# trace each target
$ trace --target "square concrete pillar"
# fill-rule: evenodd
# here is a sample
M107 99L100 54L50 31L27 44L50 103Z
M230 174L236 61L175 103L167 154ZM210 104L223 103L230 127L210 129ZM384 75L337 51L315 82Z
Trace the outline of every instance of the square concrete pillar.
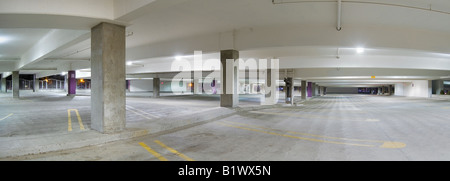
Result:
M388 90L388 94L391 95L392 95L392 85L389 85Z
M66 74L64 78L64 91L67 92L68 92L68 74Z
M239 58L239 52L235 50L221 50L221 89L222 89L220 97L220 107L234 107L238 106L239 102L238 86L239 70L239 61L235 61Z
M202 94L202 88L200 83L200 79L194 79L193 84L194 94Z
M153 78L153 97L156 98L160 97L160 87L161 83L160 78Z
M320 95L321 96L325 95L324 94L324 87L321 86L319 87Z
M286 104L293 104L294 102L294 98L293 94L294 90L293 82L293 78L289 77L285 79L285 92L286 98L285 100Z
M312 82L308 82L307 90L308 94L308 97L312 97Z
M302 100L306 100L306 95L307 85L306 87L307 83L307 82L303 80L301 82L301 98Z
M19 79L20 81L19 76L19 71L13 71L12 74L12 84L13 94L13 98L19 98L19 87L20 89L19 85L20 85Z
M7 93L5 92L7 92L6 85L6 77L2 77L1 80L1 92Z
M316 83L312 83L311 91L312 89L312 95L313 97L316 96Z
M39 90L39 80L36 76L36 74L34 74L33 79L33 92L38 92Z
M77 94L76 93L77 82L76 79L76 72L73 70L69 71L68 72L68 96L73 95ZM91 63L92 65L92 62Z
M91 128L103 133L112 133L124 131L126 124L125 95L125 90L124 85L126 84L125 69L125 27L123 26L107 23L101 23L91 29L91 78L92 82L91 91Z

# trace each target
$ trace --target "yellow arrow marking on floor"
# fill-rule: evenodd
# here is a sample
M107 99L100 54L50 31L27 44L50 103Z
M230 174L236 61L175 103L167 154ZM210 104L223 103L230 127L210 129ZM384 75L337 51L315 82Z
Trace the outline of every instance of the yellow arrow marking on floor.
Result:
M72 131L72 126L71 115L71 111L74 111L76 113L79 125L80 125L80 130L84 130L85 129L83 124L81 118L77 109L69 109L67 110L68 112L68 131Z
M12 113L8 115L3 118L0 119L0 121L2 121L9 117L13 115L13 113Z

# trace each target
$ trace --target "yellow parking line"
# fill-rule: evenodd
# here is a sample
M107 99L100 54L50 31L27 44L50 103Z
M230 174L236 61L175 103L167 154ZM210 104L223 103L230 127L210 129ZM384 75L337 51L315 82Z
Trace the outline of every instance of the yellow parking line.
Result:
M182 158L187 161L196 161L191 158L181 153L180 153L174 149L170 147L167 146L158 140L153 141L158 144L162 147L168 150L178 156Z
M160 154L153 150L148 146L144 143L142 142L138 143L150 153L161 161L169 161L164 157L160 155Z
M0 119L0 121L2 121L9 117L13 115L13 113L12 113L8 115L3 118Z
M68 111L68 130L69 132L72 131L71 117L70 108Z
M82 120L79 113L77 109L68 109L68 131L72 131L71 116L71 111L74 111L76 113L78 121L80 128L80 130L84 130L85 129L83 124L82 121Z

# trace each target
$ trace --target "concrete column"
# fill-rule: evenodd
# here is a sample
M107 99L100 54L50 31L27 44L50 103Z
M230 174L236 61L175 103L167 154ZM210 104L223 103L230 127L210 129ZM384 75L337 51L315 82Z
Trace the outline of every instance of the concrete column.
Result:
M239 52L235 50L221 50L221 89L222 89L220 97L220 107L234 107L238 106L239 102L239 90L238 86L239 70L239 61L235 62L239 57Z
M194 79L193 83L194 93L195 94L202 94L201 84L199 82L201 81L198 79Z
M389 85L388 90L388 94L391 95L392 95L392 85Z
M308 82L307 90L308 94L308 97L312 97L312 82Z
M76 79L76 72L73 70L72 70L68 72L68 96L75 95L76 93L77 82Z
M324 87L321 86L319 87L320 95L321 96L325 95L324 94Z
M19 79L20 81L19 76L19 71L13 71L12 74L12 86L13 94L13 98L19 98L19 83L20 85Z
M155 98L160 97L160 87L161 83L160 78L153 78L153 97Z
M285 98L286 104L292 104L294 103L293 99L294 101L293 91L294 93L293 78L290 77L285 79L285 94L286 100Z
M68 92L68 74L65 75L64 84L64 88L65 92Z
M312 95L313 97L316 96L316 83L312 83Z
M38 92L39 90L39 80L36 76L36 74L34 74L33 77L33 92Z
M326 95L327 89L327 87L324 87L324 93L322 94Z
M126 66L125 61L125 27L108 23L100 23L91 29L91 75L92 79L91 92L91 128L103 133L111 133L120 132L124 130L126 126L126 116L125 101L126 95L124 86L126 78L125 70Z
M6 85L6 77L2 77L1 80L1 92L7 93L5 92L7 92Z
M306 81L302 80L301 83L301 98L302 100L306 100L306 90L307 88L306 83L307 85Z
M378 95L381 95L382 90L381 87L378 87Z

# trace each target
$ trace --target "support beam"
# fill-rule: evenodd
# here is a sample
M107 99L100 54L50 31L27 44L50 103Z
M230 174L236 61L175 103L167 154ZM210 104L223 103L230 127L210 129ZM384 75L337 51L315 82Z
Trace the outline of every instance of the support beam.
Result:
M202 94L202 89L200 85L201 85L200 83L200 79L194 79L193 84L194 94Z
M73 70L72 70L68 72L68 96L71 96L76 94L76 89L77 85L76 78L76 72Z
M390 97L392 94L392 85L389 85L388 89L388 93Z
M12 84L13 94L13 98L19 98L19 83L20 85L19 79L20 81L19 76L19 71L13 71L12 74Z
M67 48L90 38L89 33L83 30L72 30L56 29L51 31L28 50L21 58L16 64L15 69L17 70L21 69L27 65L33 63L37 62L51 55L51 53Z
M239 70L239 61L235 61L239 58L239 52L235 50L221 50L221 89L222 89L220 99L220 107L234 107L238 106L239 102L238 86Z
M301 98L302 100L306 100L306 95L307 85L306 87L307 82L303 80L301 82Z
M1 92L2 92L6 93L7 92L6 85L6 77L2 76L4 75L2 73L1 84Z
M316 83L312 83L312 97L315 97L316 95Z
M68 74L66 74L64 78L64 91L67 92L68 92L69 88L68 90L68 81L69 83L68 78Z
M156 98L160 97L160 87L161 83L160 78L153 78L153 97Z
M293 93L294 89L293 82L293 78L291 77L289 77L285 79L285 92L286 98L285 100L286 104L291 104L291 106L294 102L294 98Z
M91 106L92 111L91 118L91 128L102 133L114 133L123 131L126 127L125 92L125 52L125 27L108 23L101 23L91 29L91 79L92 77Z
M33 92L38 92L39 90L39 80L36 75L35 73L33 76Z
M308 91L308 97L312 97L312 82L308 82L307 93Z

